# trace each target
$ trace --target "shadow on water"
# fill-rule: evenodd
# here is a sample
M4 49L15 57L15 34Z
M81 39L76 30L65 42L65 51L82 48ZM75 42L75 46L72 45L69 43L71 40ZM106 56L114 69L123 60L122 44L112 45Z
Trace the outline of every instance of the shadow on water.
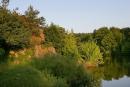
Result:
M121 87L123 86L119 86L119 84L123 84L124 81L126 83L127 81L127 85L129 85L128 87L130 86L130 82L129 84L130 78L130 59L129 57L125 57L111 58L107 57L109 58L104 58L105 60L105 65L101 67L93 68L91 68L87 70L89 74L90 74L92 79L94 80L90 82L93 82L94 85L92 86L89 87L109 87L105 85L109 84L110 87ZM113 86L112 84L113 82L114 84L116 80L116 83L118 83L118 86ZM123 87L127 87L126 85L124 86ZM97 85L94 84L99 84ZM112 83L110 83L111 81Z

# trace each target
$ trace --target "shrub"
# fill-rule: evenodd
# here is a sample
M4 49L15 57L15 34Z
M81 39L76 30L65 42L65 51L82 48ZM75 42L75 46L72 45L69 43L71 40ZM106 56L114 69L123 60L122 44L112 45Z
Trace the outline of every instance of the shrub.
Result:
M41 75L40 72L35 69L31 67L23 67L19 66L21 67L16 67L12 69L10 69L0 74L0 86L3 87L42 87L43 85L43 80Z
M96 44L95 42L87 42L85 43L81 43L79 47L79 49L81 56L85 61L96 62L97 63L102 61L102 55L99 48ZM98 61L99 60L101 61Z
M40 70L41 71L47 70L49 73L55 76L60 78L64 78L66 80L70 87L84 87L87 83L87 74L83 68L73 60L74 59L63 57L64 56L54 55L52 56L47 56L44 58L38 59L34 59L31 63L32 66Z
M57 78L47 73L45 74L46 73L42 73L36 69L28 66L24 67L26 66L17 66L17 67L10 69L9 69L4 72L0 73L0 87L68 87L68 86L64 80L59 78Z
M45 87L68 87L68 85L65 79L56 77L50 74L49 74L45 71L41 72L43 73L44 79L44 83L48 83L45 85L43 86Z

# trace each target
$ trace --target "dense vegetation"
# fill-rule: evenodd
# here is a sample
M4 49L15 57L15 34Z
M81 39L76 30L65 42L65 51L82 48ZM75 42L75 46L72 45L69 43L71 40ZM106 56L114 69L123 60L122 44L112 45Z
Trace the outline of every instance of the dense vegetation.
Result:
M122 55L129 56L130 52L130 28L124 28L122 29L114 27L103 27L96 30L92 33L75 33L72 31L66 31L65 28L58 26L53 23L50 25L46 25L44 17L39 17L39 11L34 9L33 6L29 6L29 7L25 12L25 14L18 13L16 9L12 11L7 8L10 0L2 0L2 4L0 7L0 66L1 70L0 71L0 87L56 87L98 87L100 84L93 84L96 82L100 82L87 73L86 67L86 63L96 66L104 64L106 56L107 57L119 55L118 56ZM52 47L56 50L55 54L46 53L46 55L38 57L34 55L36 53L35 48L40 46L44 48L46 47ZM17 56L14 52L18 52L25 49L27 50L24 56L23 55ZM6 66L5 70L1 68L4 63ZM44 36L44 39L41 35L41 31ZM23 54L25 53L20 53ZM14 54L12 55L9 54Z

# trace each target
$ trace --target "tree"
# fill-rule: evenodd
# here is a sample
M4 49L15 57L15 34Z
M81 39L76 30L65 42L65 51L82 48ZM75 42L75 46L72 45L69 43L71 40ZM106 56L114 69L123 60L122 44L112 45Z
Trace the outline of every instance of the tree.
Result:
M29 20L29 21L31 24L31 26L44 26L45 24L45 18L43 17L38 17L38 16L40 12L39 11L34 9L33 6L30 5L27 10L26 12L25 10L25 15Z
M82 58L86 61L96 62L96 64L98 60L102 60L102 55L100 51L99 46L97 46L95 42L87 42L85 43L81 43L79 49L80 54Z
M66 56L77 57L79 57L80 56L78 52L78 49L76 39L74 35L72 34L74 33L70 33L66 35L65 34L64 43L64 44L62 48L62 54Z
M91 33L79 33L75 34L75 35L78 40L78 42L84 42L93 41L93 34Z
M122 28L121 31L124 35L124 40L128 40L127 41L129 40L130 42L130 28L128 27L124 28Z
M66 32L65 34L65 29L52 23L52 24L45 29L44 28L45 39L45 43L48 44L52 44L53 47L54 45L54 47L58 53L61 53L61 49L63 46L64 41L63 40L65 37Z
M99 28L99 29L94 31L94 38L97 42L98 45L101 46L101 42L104 36L110 32L108 28L106 27L101 27L103 28Z
M110 34L105 35L101 42L102 48L103 52L104 50L105 55L109 55L110 56L112 51L117 47L118 43L117 43L115 38L112 32L108 33Z
M117 43L121 43L123 39L123 34L121 33L121 29L115 27L111 27L110 30L113 34Z
M123 41L124 36L123 33L122 33L120 28L112 27L110 29L111 33L112 31L113 37L114 37L117 44L118 45L113 48L112 49L112 54L117 55L119 55L121 50L121 45Z
M101 50L102 53L103 51L104 57L106 55L107 56L111 56L113 51L113 54L115 50L116 52L120 47L120 45L122 41L123 34L121 33L119 28L112 27L109 29L106 27L102 27L104 28L99 28L99 30L96 30L94 33L94 39L96 39L97 43L99 46Z
M45 27L45 18L44 17L39 17L38 15L39 15L40 12L37 10L34 9L33 6L30 5L27 10L25 11L25 16L21 17L20 19L22 19L25 22L25 25L31 30L32 33L32 35L39 36L40 35L40 32L39 29L43 29ZM23 18L23 19L22 18Z
M120 51L122 55L129 55L130 53L130 28L129 27L121 29L121 31L123 34L123 39L121 45L121 47Z
M25 47L28 45L29 41L30 33L29 29L26 28L13 14L8 10L4 9L0 9L0 15L1 13L0 18L0 36L1 40L5 41L6 47L8 49L13 49Z

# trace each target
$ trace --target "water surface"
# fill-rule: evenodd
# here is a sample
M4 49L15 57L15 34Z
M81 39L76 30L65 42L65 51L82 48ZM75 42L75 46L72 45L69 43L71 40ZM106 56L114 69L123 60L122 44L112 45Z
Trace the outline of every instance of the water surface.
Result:
M130 77L125 76L117 80L115 79L113 79L110 81L103 80L102 82L102 86L105 87L130 87Z
M123 58L106 58L105 63L105 65L101 67L93 68L89 69L88 72L88 73L92 75L93 81L93 86L91 87L130 87L130 58L128 57L124 58L126 57L121 57Z

